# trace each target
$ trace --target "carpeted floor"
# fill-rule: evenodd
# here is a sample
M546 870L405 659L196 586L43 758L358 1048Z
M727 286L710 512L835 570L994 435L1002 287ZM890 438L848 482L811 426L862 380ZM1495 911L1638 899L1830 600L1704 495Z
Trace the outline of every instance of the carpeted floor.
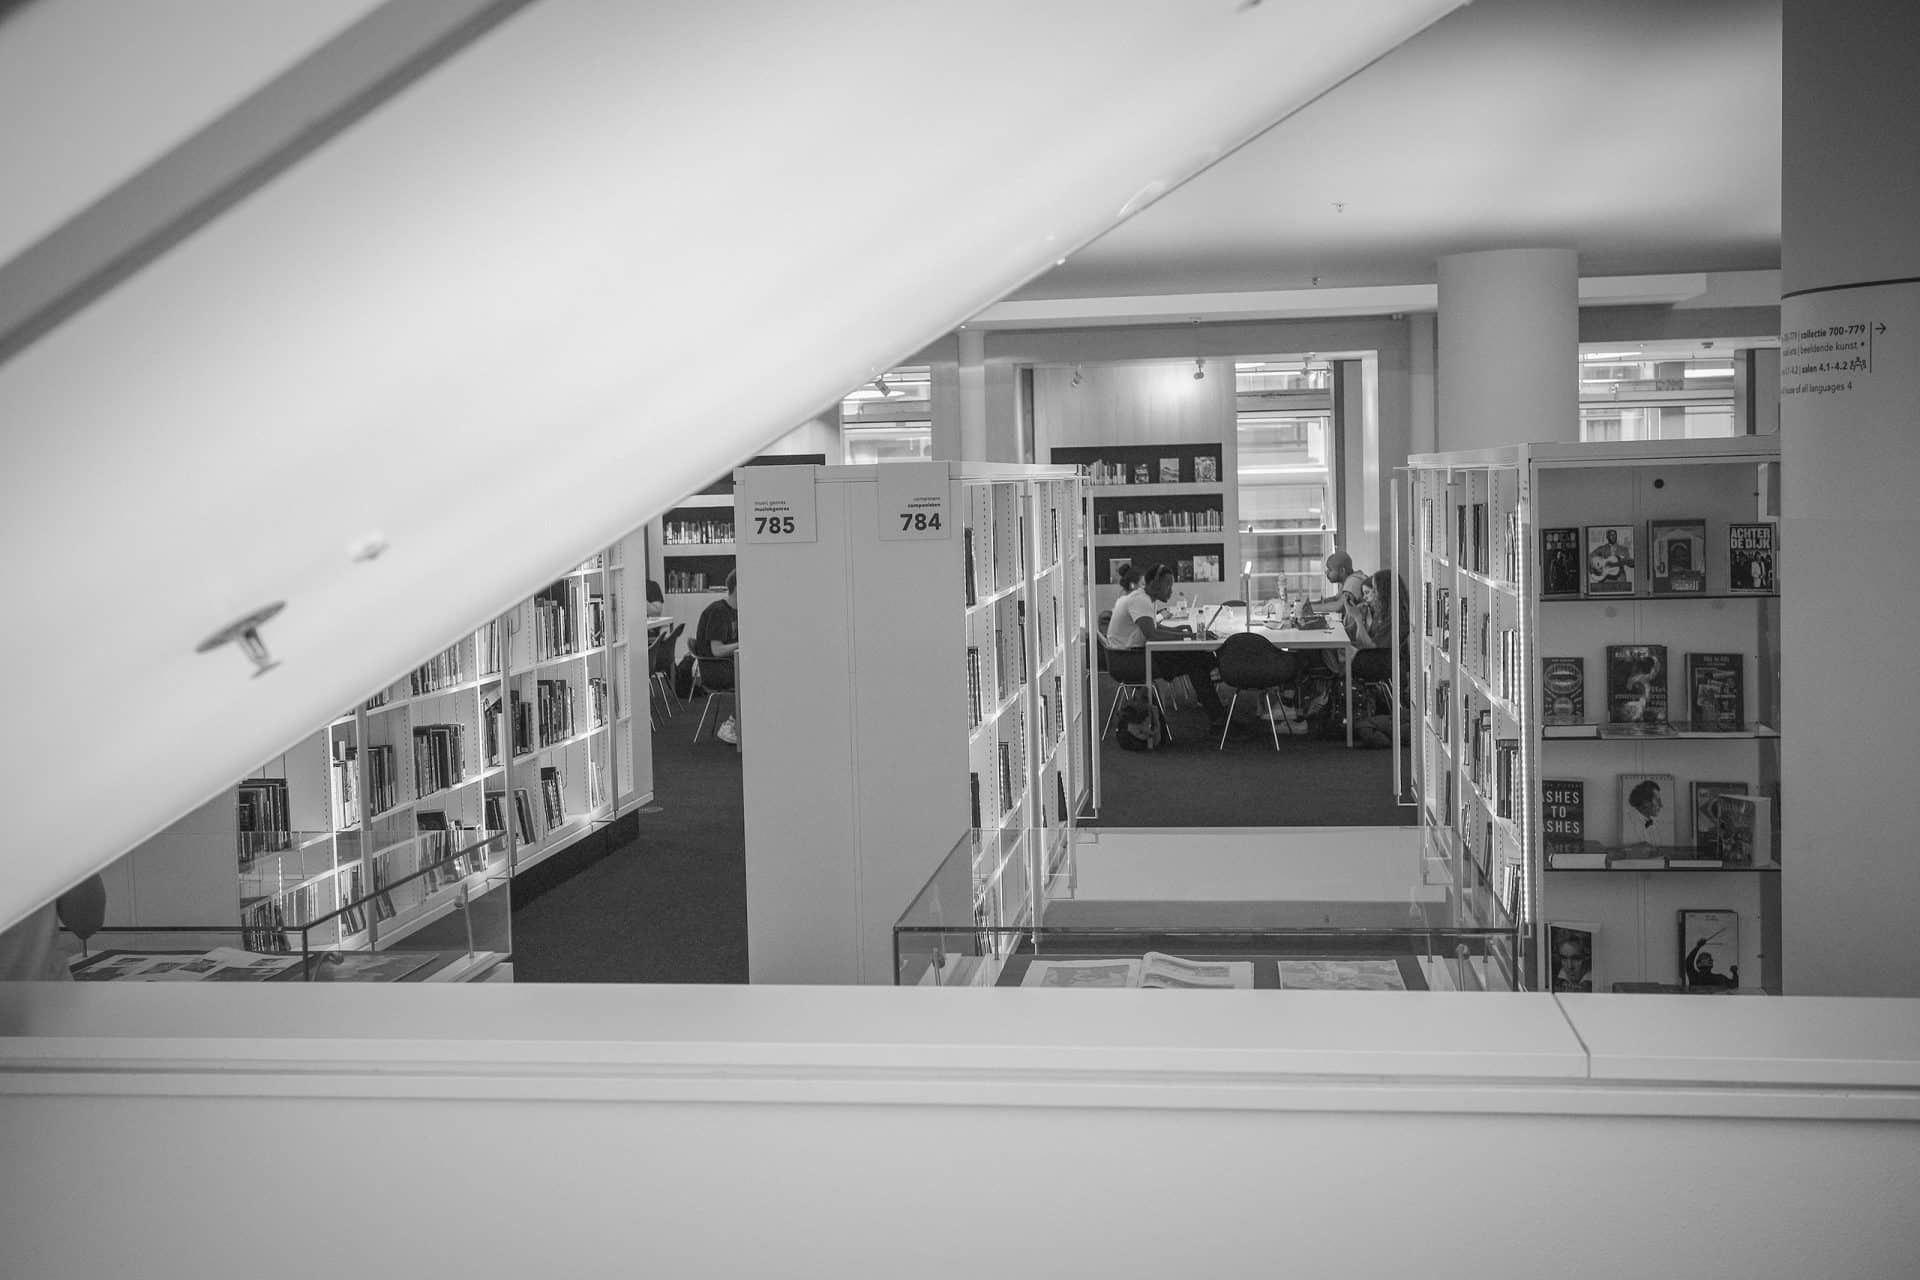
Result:
M696 704L667 720L654 735L655 802L637 817L636 837L524 902L517 883L512 925L516 980L531 982L745 982L748 975L741 756L709 735L691 742L700 707ZM1153 753L1131 753L1103 741L1100 826L1123 827L1403 825L1417 821L1415 809L1394 804L1390 750L1346 749L1344 742L1282 737L1278 753L1264 727L1250 718L1243 699L1239 726L1221 752L1197 709L1177 710L1169 718L1177 741ZM1099 713L1103 720L1113 696L1113 685L1102 676Z

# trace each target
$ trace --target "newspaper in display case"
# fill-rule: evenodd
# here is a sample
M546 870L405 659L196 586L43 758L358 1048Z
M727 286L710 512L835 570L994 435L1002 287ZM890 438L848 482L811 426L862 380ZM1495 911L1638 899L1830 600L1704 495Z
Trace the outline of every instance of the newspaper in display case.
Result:
M1033 960L1022 980L1022 987L1131 987L1169 989L1215 989L1252 988L1252 962L1244 960L1193 960L1150 951L1140 958L1119 957L1103 959Z

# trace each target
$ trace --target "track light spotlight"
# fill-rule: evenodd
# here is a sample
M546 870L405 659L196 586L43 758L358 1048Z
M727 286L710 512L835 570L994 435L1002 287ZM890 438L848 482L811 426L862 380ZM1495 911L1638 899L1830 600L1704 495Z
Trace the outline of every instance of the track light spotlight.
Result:
M1083 378L1083 371L1081 365L1075 364L1070 385L1077 388L1082 384Z
M889 397L892 393L884 377L884 376L874 378L872 384L883 398Z
M1195 369L1192 375L1193 379L1197 381L1202 380L1206 377L1204 366L1204 361L1202 357L1195 356Z

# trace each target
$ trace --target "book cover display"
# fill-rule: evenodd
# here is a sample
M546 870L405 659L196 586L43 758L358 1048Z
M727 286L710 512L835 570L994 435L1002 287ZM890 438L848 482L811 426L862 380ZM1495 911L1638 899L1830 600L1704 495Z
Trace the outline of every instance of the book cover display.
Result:
M1679 980L1685 988L1739 988L1739 915L1730 910L1682 909L1678 911L1679 939Z
M1158 474L1159 482L1165 484L1176 484L1181 482L1181 465L1178 457L1161 457L1158 462Z
M1663 644L1617 644L1607 646L1607 726L1614 731L1610 736L1658 736L1670 731L1668 722L1667 650Z
M1542 561L1540 594L1542 598L1579 598L1582 594L1582 576L1580 546L1580 530L1576 527L1543 528L1541 532Z
M1636 568L1634 527L1629 524L1588 526L1585 531L1586 545L1586 595L1591 596L1629 596L1635 594Z
M1576 725L1585 723L1584 658L1576 656L1542 658L1542 706L1544 723L1548 725Z
M1549 989L1554 992L1585 993L1607 989L1599 980L1595 967L1596 945L1599 926L1592 923L1559 922L1548 924L1548 941L1551 970Z
M1542 826L1546 853L1550 859L1582 853L1585 845L1584 816L1584 779L1542 779L1543 822Z
M1736 653L1689 653L1686 657L1686 671L1692 730L1696 731L1736 733L1745 731L1744 704L1744 656Z
M1217 483L1219 479L1219 461L1214 455L1202 454L1194 457L1194 482L1199 483Z
M1741 840L1739 829L1743 818L1750 818L1751 809L1725 802L1725 796L1745 796L1749 788L1742 782L1696 780L1691 785L1691 805L1694 847L1704 858L1717 859L1738 865L1743 860L1734 853ZM1747 832L1745 859L1751 858L1751 833Z
M1706 580L1706 528L1704 519L1650 521L1649 541L1652 560L1650 581L1653 594L1698 594L1704 592Z
M1728 525L1729 586L1731 591L1738 593L1773 593L1778 591L1776 556L1776 527L1772 522L1736 523Z
M1623 773L1619 779L1620 809L1620 846L1625 847L1648 845L1660 848L1676 845L1676 814L1673 806L1674 780L1671 774Z

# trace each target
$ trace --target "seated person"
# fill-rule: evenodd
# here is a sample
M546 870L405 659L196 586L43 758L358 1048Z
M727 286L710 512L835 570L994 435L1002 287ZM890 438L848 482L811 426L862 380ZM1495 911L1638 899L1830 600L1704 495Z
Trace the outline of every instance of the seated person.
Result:
M708 605L700 617L695 635L689 645L690 652L697 658L699 683L711 692L735 689L734 656L739 648L737 597L737 572L728 572L725 597ZM731 715L716 729L716 735L723 741L734 744L739 742L738 717Z
M1324 565L1325 577L1336 590L1324 599L1302 601L1300 616L1321 614L1340 618L1350 643L1355 649L1364 651L1374 647L1373 584L1368 575L1355 569L1351 556L1343 551L1327 555ZM1321 652L1325 668L1336 675L1344 675L1346 659L1338 650L1328 649ZM1302 712L1313 716L1326 706L1330 690L1323 686Z
M1118 577L1118 586L1123 596L1131 593L1137 589L1139 578L1139 574L1130 563L1120 570Z
M1174 581L1173 569L1165 564L1154 564L1143 571L1139 587L1121 598L1115 606L1108 627L1109 667L1118 680L1140 669L1117 659L1123 653L1143 650L1147 642L1190 638L1193 632L1186 626L1168 626L1157 621L1158 606L1171 597ZM1212 727L1219 730L1227 718L1213 683L1214 655L1207 650L1158 652L1154 658L1155 676L1170 680L1182 675L1189 676L1196 696Z
M646 614L649 618L663 616L665 611L664 595L658 582L649 578L646 582Z

